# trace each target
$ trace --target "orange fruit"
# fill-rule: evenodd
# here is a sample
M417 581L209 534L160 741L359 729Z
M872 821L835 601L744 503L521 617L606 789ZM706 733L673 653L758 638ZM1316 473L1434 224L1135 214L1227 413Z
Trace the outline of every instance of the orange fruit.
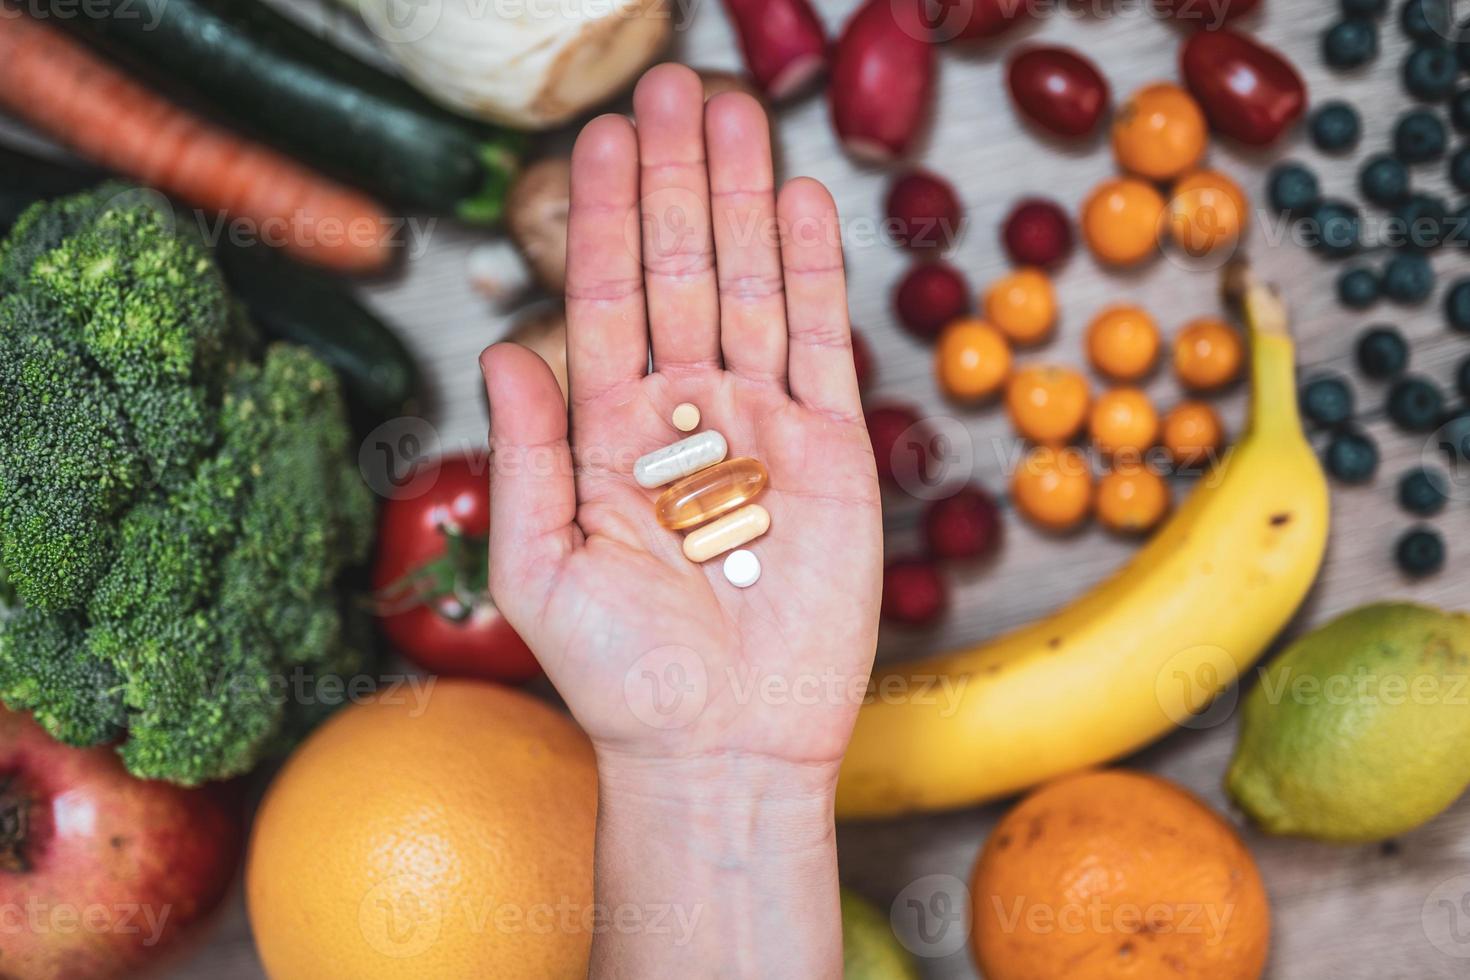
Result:
M1184 176L1174 185L1168 207L1168 220L1170 232L1175 242L1190 255L1200 256L1219 248L1233 246L1238 240L1248 216L1248 204L1244 193L1232 179L1219 171L1201 170Z
M1089 431L1094 444L1105 453L1125 453L1138 456L1155 444L1159 429L1158 415L1147 395L1138 388L1116 388L1104 392L1093 404L1089 418Z
M1047 530L1062 531L1075 527L1087 517L1092 501L1092 476L1086 457L1075 447L1059 449L1048 446L1041 446L1033 449L1023 460L1012 477L1011 492L1020 514Z
M986 980L1254 980L1264 970L1270 931L1268 899L1252 856L1228 824L1192 795L1162 778L1112 769L1068 776L1036 790L1002 818L985 843L972 877L973 950Z
M1153 368L1160 346L1160 332L1154 319L1139 306L1117 305L1104 310L1093 319L1088 328L1085 341L1089 359L1096 370L1115 379L1123 381L1138 380Z
M1184 89L1174 84L1161 82L1142 87L1121 107L1112 125L1112 142L1115 158L1124 170L1152 180L1172 179L1196 166L1204 154L1207 143L1207 124L1201 108Z
M1015 372L1006 387L1006 406L1012 422L1018 433L1039 443L1056 444L1065 443L1078 433L1085 422L1090 398L1089 386L1081 373L1070 368L1050 365L1033 365Z
M271 786L255 820L246 875L247 904L256 942L266 972L276 980L368 980L406 977L586 977L589 961L593 844L597 799L594 754L587 738L568 717L529 695L488 683L438 679L421 699L404 690L343 709L316 731L290 758Z
M1174 366L1179 379L1186 387L1196 390L1209 390L1224 386L1238 377L1244 360L1244 346L1240 334L1225 322L1213 317L1201 317L1186 324L1174 340Z
M1172 461L1178 466L1193 466L1206 460L1210 453L1218 450L1223 442L1223 426L1215 410L1203 402L1187 401L1174 406L1164 417L1161 428L1161 439Z
M1009 374L1012 360L1010 348L1001 333L984 320L964 318L953 322L941 332L936 345L936 373L940 386L949 397L962 401L977 401L989 397L998 391Z
M1033 268L1022 268L998 280L989 288L984 298L985 315L997 328L1014 342L1021 345L1035 344L1046 338L1056 319L1056 300L1050 280L1041 270Z
M1141 533L1152 529L1162 518L1169 509L1171 494L1168 484L1159 474L1141 464L1117 468L1105 474L1098 484L1096 494L1096 511L1101 522L1112 530L1125 533Z
M1155 253L1166 204L1156 189L1144 181L1132 178L1120 178L1106 181L1099 185L1083 203L1081 221L1083 237L1098 260L1115 265L1128 265L1137 263Z

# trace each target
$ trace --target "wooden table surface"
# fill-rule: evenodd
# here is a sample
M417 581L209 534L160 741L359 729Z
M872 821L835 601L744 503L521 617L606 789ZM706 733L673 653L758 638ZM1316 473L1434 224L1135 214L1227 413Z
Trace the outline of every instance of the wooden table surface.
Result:
M1267 838L1243 826L1273 900L1274 931L1269 976L1282 980L1470 977L1470 917L1470 876L1470 839L1470 799L1449 812L1389 846L1340 847ZM1018 28L1001 46L942 52L935 119L918 159L953 180L967 208L968 230L952 257L977 289L1007 269L996 239L997 224L1017 196L1049 194L1073 210L1093 185L1114 170L1105 141L1079 148L1052 145L1017 124L1002 86L1003 51L1023 39L1069 44L1089 53L1107 76L1117 99L1150 80L1177 78L1178 32L1144 13L1142 0L1091 0L1101 13L1057 8L1048 19ZM956 420L975 440L977 479L999 488L1010 431L996 409L957 412L942 401L931 378L931 351L898 330L889 309L889 293L906 262L895 248L871 240L886 185L886 173L856 166L840 152L819 96L781 109L777 126L784 176L813 175L830 186L846 220L851 309L876 354L879 383L870 400L896 399ZM484 236L443 224L400 278L362 291L402 332L428 372L436 406L431 416L445 444L481 445L486 422L475 359L481 347L503 335L511 319L474 292L467 282L466 255ZM1393 503L1394 478L1420 458L1424 443L1376 421L1368 427L1385 452L1379 478L1364 488L1334 487L1334 533L1327 563L1294 631L1369 600L1397 597L1464 606L1470 574L1470 479L1437 524L1450 546L1448 569L1418 584L1399 576L1390 558L1392 542L1411 521ZM1134 547L1093 528L1063 540L1049 539L1008 518L1003 556L985 568L955 575L954 611L941 627L921 633L884 630L879 657L909 657L976 641L1045 614L1090 586L1127 558ZM1454 366L1470 345L1444 328L1437 299L1414 312L1383 305L1364 315L1345 311L1333 300L1334 269L1283 238L1284 227L1261 211L1248 245L1255 264L1283 286L1295 316L1304 373L1321 368L1351 372L1352 339L1368 322L1396 323L1413 340L1413 367L1449 387ZM944 815L839 829L843 880L886 909L902 891L906 898L959 888L1002 805ZM1315 98L1347 97L1364 111L1366 148L1386 147L1393 117L1408 105L1397 78L1405 43L1392 21L1382 29L1383 53L1370 71L1348 78L1328 74L1319 61L1318 38L1337 10L1334 0L1264 0L1267 10L1246 22L1259 36L1289 53L1307 77ZM1079 253L1058 277L1063 319L1055 341L1025 358L1082 363L1080 335L1089 316L1107 301L1138 300L1171 332L1192 316L1218 312L1213 275L1163 260L1128 274L1106 271ZM1220 782L1237 733L1233 713L1220 712L1213 726L1176 733L1125 763L1169 777L1229 813ZM1264 156L1218 143L1210 159L1259 196L1265 166L1278 155L1300 155L1322 174L1327 191L1354 197L1355 161L1322 158L1299 136ZM739 56L716 3L681 2L674 58L698 67L737 69ZM175 976L230 980L261 976L241 904L236 900L205 950L179 969ZM921 959L926 978L975 977L957 922L928 951L960 950ZM891 554L914 548L914 505L893 499L885 513ZM1470 272L1463 251L1433 259L1442 282ZM855 0L821 0L819 10L831 29L842 23ZM1172 378L1162 371L1149 387L1161 406L1180 398ZM1353 378L1362 405L1381 407L1383 387ZM1440 166L1415 175L1416 183L1449 194ZM1220 400L1229 425L1239 427L1242 392Z

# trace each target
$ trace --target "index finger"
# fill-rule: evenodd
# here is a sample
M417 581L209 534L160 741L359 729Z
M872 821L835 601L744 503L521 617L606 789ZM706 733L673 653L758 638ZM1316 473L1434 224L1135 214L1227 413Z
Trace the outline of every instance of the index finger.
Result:
M637 138L631 123L624 117L606 114L587 124L578 138L572 154L570 210L568 220L566 299L570 399L574 409L646 374L649 351L640 247L637 236L627 234L631 223L637 228L639 174Z

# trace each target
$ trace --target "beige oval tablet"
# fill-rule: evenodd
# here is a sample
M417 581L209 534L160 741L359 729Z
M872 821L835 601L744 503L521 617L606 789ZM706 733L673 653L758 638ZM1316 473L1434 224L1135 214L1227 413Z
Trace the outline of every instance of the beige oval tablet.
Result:
M684 402L676 406L672 413L672 423L680 432L691 432L698 428L701 418L701 414L698 408L693 403Z
M684 539L683 552L690 561L701 563L758 538L768 530L770 525L770 515L764 507L758 504L751 504L691 532Z

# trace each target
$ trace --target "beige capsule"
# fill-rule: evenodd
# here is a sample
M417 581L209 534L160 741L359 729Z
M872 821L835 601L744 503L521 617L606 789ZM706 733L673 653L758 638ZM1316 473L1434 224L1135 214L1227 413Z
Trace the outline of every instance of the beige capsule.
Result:
M740 509L689 533L683 541L683 552L690 561L701 563L754 540L766 533L770 526L770 515L760 504L750 504Z

